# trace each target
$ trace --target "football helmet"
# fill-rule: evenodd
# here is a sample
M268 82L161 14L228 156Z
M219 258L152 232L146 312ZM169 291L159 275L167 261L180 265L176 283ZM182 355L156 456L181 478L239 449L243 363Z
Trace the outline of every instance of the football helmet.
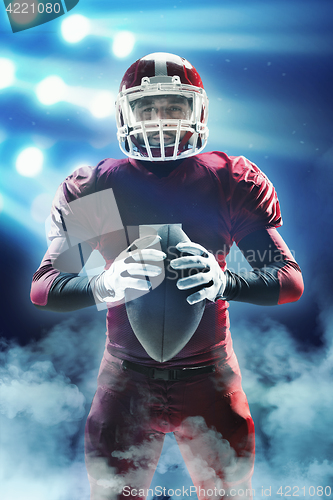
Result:
M198 154L206 145L208 134L207 120L208 116L208 100L200 76L194 67L185 59L176 55L165 53L153 53L139 59L127 70L122 80L116 103L117 136L121 150L129 157L137 159L153 161L164 161L180 159Z

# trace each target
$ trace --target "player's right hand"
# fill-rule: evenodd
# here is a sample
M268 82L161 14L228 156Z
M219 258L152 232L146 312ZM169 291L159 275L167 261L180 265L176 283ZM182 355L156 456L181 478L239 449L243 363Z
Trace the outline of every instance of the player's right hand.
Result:
M157 244L161 238L157 235L150 235L145 237L137 239L125 250L117 257L109 269L101 273L95 280L93 287L94 294L98 300L108 302L114 302L122 300L125 296L125 289L130 288L144 292L149 290L151 286L149 278L158 276L162 273L163 266L154 265L149 262L161 263L167 256L164 252L149 247ZM144 276L144 279L139 278L138 276Z

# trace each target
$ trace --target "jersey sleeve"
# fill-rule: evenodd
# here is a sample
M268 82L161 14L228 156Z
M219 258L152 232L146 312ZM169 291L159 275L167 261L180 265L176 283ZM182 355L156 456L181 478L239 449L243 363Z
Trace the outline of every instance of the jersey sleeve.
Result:
M48 237L51 241L49 248L33 277L31 289L31 300L37 306L41 306L51 310L62 311L77 309L80 303L83 308L95 303L90 287L90 278L79 274L90 254L97 244L96 229L90 215L89 206L92 202L87 195L92 194L94 190L95 178L95 170L89 167L84 167L76 171L60 185L55 196L51 211L51 224Z
M260 305L274 305L283 304L299 300L303 292L304 287L301 270L284 241L275 228L265 228L252 233L243 238L239 243L239 247L244 256L253 269L252 271L241 271L236 273L230 270L226 270L226 286L223 295L225 300L230 300L255 304Z
M96 169L89 167L83 167L73 172L59 187L54 199L51 211L51 225L48 237L51 241L55 238L61 237L66 239L67 243L70 247L82 241L88 241L93 249L96 245L96 221L91 217L94 212L93 206L96 202L96 196L94 196L95 186Z
M229 205L231 225L231 234L232 240L238 244L244 237L253 232L262 229L272 227L276 228L282 225L282 220L278 198L275 190L272 184L263 172L253 163L248 160L244 157L229 157Z

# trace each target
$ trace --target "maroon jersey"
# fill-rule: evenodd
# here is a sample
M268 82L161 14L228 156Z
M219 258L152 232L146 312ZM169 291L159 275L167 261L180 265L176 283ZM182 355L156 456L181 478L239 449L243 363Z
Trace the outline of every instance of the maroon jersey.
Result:
M105 259L107 268L128 244L139 236L139 225L148 225L181 223L184 231L192 241L200 244L215 255L222 269L226 269L225 258L234 242L238 242L251 233L264 228L279 227L282 223L278 199L272 184L256 165L243 157L230 157L220 152L209 152L185 159L166 177L159 177L147 169L144 163L129 158L118 160L106 159L93 168L88 167L80 168L67 178L59 188L52 210L52 226L49 238L69 239L66 231L73 227L78 238L87 241L92 249L97 249ZM228 359L232 353L232 345L229 328L228 302L220 300L214 303L208 301L200 324L189 342L171 361L164 363L165 366L182 366L211 364L217 359ZM114 356L142 364L157 364L147 354L137 339L128 321L125 305L108 308L107 321L108 349ZM45 306L49 289L58 273L51 265L51 260L46 259L40 271L32 298L35 303ZM89 207L75 202L97 193ZM111 193L115 200L114 209L104 201L111 198Z

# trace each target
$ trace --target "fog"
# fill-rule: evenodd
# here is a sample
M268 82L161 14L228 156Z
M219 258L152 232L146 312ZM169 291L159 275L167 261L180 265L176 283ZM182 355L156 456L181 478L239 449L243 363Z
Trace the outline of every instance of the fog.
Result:
M6 500L72 500L89 498L89 487L84 464L83 439L85 420L95 390L98 367L105 340L103 318L99 322L77 326L74 319L60 323L48 332L43 339L21 347L15 344L3 344L1 376L1 438L2 458L1 499ZM262 487L278 491L279 486L305 487L306 491L302 497L310 498L307 488L332 485L333 474L331 429L333 408L332 379L333 340L332 327L332 313L324 310L321 314L324 343L323 347L304 350L292 337L285 326L268 319L256 325L240 320L235 321L232 330L235 348L242 369L243 383L255 422L257 449L253 487L259 496ZM152 485L174 488L192 484L174 438L168 434ZM204 457L192 456L202 476L206 473ZM212 441L223 443L214 431L202 429Z

